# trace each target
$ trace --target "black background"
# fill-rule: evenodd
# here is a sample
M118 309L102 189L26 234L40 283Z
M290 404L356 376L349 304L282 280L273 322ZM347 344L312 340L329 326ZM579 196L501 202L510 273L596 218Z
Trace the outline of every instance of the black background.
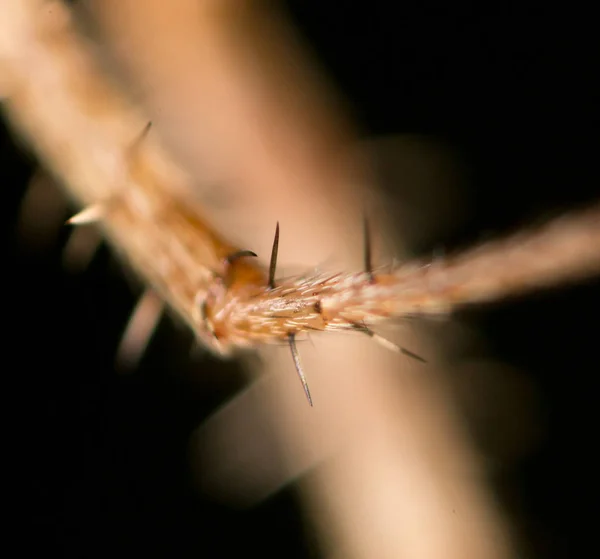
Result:
M22 544L65 557L96 557L110 553L178 557L226 557L239 550L268 557L320 556L309 527L302 522L291 489L249 511L234 511L203 498L191 489L187 443L193 429L244 382L234 364L192 363L187 359L190 337L165 320L139 370L131 376L118 375L113 368L114 351L133 302L133 292L105 246L85 273L73 276L62 270L60 256L67 232L43 252L23 245L15 236L16 213L34 164L3 129L0 135L5 237L8 241L3 268L6 282L2 367L10 419L7 426L18 442L3 455L20 472L12 485L25 512L16 515L26 534ZM381 1L363 3L289 2L291 15L323 67L348 101L365 136L407 132L432 135L458 150L470 171L463 187L469 209L461 223L435 242L451 247L471 242L483 231L501 231L593 201L598 195L598 87L594 84L599 60L592 14L530 9L523 5L513 11L477 13L452 4L444 10ZM538 390L545 418L544 435L535 449L510 468L497 470L493 483L519 534L523 553L531 557L571 557L594 543L593 522L597 512L593 458L596 442L596 378L600 370L597 350L598 280L589 282L470 312L467 317L483 332L498 358L524 369Z

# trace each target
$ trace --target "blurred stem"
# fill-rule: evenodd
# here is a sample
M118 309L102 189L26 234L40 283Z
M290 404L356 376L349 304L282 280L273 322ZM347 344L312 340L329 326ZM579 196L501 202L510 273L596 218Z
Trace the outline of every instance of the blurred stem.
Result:
M314 70L289 25L277 12L264 10L259 3L222 3L179 0L174 2L106 0L90 3L121 63L139 90L152 118L160 123L180 157L201 181L228 185L227 208L211 208L213 222L267 256L275 221L282 222L282 256L309 267L335 254L338 266L360 265L360 217L365 196L374 185L360 163L349 166L342 154L354 137L337 99ZM506 557L507 547L502 523L477 475L472 453L432 369L426 376L410 375L413 367L368 345L345 340L320 340L318 360L309 350L302 349L316 399L315 411L308 409L292 372L288 353L263 350L265 369L280 376L284 370L289 379L271 385L269 407L291 472L296 462L321 463L303 484L308 514L314 519L332 555L343 557ZM410 368L408 375L398 376L398 367Z
M151 117L205 192L226 184L228 208L210 207L211 221L241 245L268 255L275 220L282 223L281 259L312 267L335 253L338 267L360 266L360 218L363 196L374 185L359 163L348 166L344 151L353 138L340 108L312 67L284 20L249 3L221 3L192 0L105 0L89 3L131 80L137 87ZM332 337L317 343L318 355L306 346L301 349L316 405L310 410L294 377L289 354L264 349L264 367L278 382L268 385L266 405L277 428L284 457L291 469L300 459L315 466L303 485L305 509L322 536L329 555L343 557L390 557L499 558L508 556L506 532L449 398L432 367L424 371L362 340ZM146 120L109 91L105 78L90 68L86 74L87 54L69 34L68 15L60 3L35 0L0 0L0 86L9 97L8 109L15 122L28 131L28 139L81 201L97 201L118 180L123 151ZM112 238L117 247L131 242L124 234ZM168 191L171 182L158 180L155 187ZM166 177L180 177L172 168ZM426 351L431 362L435 352Z

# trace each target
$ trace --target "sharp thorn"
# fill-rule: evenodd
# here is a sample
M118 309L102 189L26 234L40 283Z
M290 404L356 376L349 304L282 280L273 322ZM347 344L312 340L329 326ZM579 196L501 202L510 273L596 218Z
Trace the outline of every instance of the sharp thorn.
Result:
M277 262L279 239L279 222L277 222L273 244L272 249L270 262L269 269L269 276L268 285L270 289L275 289L275 277Z
M363 220L363 232L364 254L364 269L369 277L369 281L372 283L376 280L373 272L372 259L371 240L370 229L368 219L366 215L364 215Z
M353 326L356 330L368 336L385 348L394 352L403 354L423 363L428 363L425 359L405 348L394 343L382 336L376 333L365 325L356 323Z
M300 361L298 351L296 345L295 333L290 333L288 336L288 340L296 370L302 383L307 399L312 408L313 404L310 392L307 381L304 374Z
M399 347L401 353L418 361L423 363L427 363L427 360L426 360L422 357L410 351L403 347Z
M105 214L105 207L100 204L94 204L84 209L67 220L66 225L80 225L92 223L99 221Z

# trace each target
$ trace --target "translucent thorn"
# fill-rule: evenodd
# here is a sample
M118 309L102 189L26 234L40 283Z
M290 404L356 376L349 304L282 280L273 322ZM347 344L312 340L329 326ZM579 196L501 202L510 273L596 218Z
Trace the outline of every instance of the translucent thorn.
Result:
M71 273L77 273L83 271L90 263L99 247L102 242L102 238L99 232L94 229L84 228L77 228L71 234L63 249L62 258L64 267Z
M425 359L405 348L394 343L382 336L376 333L365 325L355 324L353 328L367 335L383 347L394 352L403 354L423 363L428 363Z
M72 225L80 225L92 223L99 221L105 214L105 209L104 205L100 204L94 204L84 209L69 219L65 224Z
M156 293L151 290L147 290L142 296L138 302L129 320L117 351L116 360L117 367L123 370L130 370L136 367L141 359L161 318L164 307L164 303Z
M311 407L313 406L313 404L310 392L307 381L304 374L300 361L299 356L296 345L295 334L291 332L288 336L288 340L294 362L296 369L303 386L306 396Z
M279 222L277 222L274 240L273 243L271 256L269 268L269 278L268 285L270 289L275 289L275 277L277 262L279 239Z
M424 358L405 348L394 343L382 336L375 333L373 333L371 337L376 342L387 349L395 352L403 354L416 360L423 363L427 362Z

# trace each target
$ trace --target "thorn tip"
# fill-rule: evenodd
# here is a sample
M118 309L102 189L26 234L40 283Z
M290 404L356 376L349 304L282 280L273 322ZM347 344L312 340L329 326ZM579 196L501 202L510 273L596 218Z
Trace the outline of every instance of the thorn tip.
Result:
M309 403L312 408L313 404L307 381L302 368L296 344L295 333L288 333L288 340L296 370L301 381L304 389L305 394Z
M105 209L103 205L98 204L94 204L85 208L81 211L76 214L66 221L66 225L80 225L92 223L98 221L103 217L105 213Z
M428 363L425 359L417 354L403 347L396 344L375 332L365 325L357 323L353 323L353 328L358 331L368 336L387 349L397 353L401 353L418 361L424 363Z
M277 262L279 239L279 222L277 222L270 260L268 286L271 290L275 288L275 277Z

